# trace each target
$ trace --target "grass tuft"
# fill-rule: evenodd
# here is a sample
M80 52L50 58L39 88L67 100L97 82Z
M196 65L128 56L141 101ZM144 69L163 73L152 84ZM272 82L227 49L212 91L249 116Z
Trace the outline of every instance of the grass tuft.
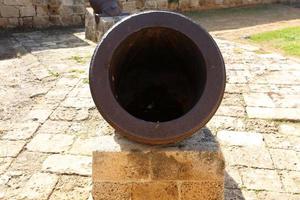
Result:
M254 42L259 43L265 44L282 51L287 55L296 56L300 57L300 26L296 26L298 27L291 27L283 29L272 31L265 32L252 35L249 39Z
M89 56L81 56L75 55L77 56L73 56L69 58L69 60L73 60L79 64L85 64L89 61L91 57Z

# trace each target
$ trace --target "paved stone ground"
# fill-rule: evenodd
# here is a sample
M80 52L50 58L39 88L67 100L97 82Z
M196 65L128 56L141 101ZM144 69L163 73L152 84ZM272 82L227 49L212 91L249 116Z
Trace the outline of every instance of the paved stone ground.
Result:
M101 142L104 146L106 141L99 141L96 137L114 134L114 130L103 120L96 110L90 95L87 77L89 60L96 45L85 40L83 29L71 29L17 33L0 37L0 97L0 199L90 199L91 183L91 153ZM225 59L227 68L227 87L223 102L217 113L207 126L219 141L227 163L226 170L226 199L288 199L293 200L300 199L300 61L289 59L277 54L263 54L255 47L216 39Z

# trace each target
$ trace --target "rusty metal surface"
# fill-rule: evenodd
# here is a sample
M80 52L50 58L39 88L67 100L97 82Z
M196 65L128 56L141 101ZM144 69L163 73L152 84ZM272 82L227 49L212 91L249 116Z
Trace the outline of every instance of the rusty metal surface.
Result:
M90 2L90 4L96 14L100 14L102 16L117 16L121 15L122 11L120 6L117 0L89 0Z
M191 135L204 126L213 116L220 104L224 94L226 77L225 72L225 65L220 51L212 37L201 27L184 16L176 13L163 11L147 11L124 18L105 34L95 50L90 67L90 87L93 99L100 113L119 133L135 141L150 144L164 144L177 142Z

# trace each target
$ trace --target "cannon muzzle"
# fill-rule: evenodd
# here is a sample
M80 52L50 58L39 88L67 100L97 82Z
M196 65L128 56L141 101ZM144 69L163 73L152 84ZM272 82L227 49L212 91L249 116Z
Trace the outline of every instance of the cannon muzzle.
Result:
M213 116L220 104L224 93L226 76L224 62L219 49L212 37L201 27L184 16L176 13L163 11L148 11L126 17L111 28L104 36L94 52L90 68L90 87L93 99L102 116L121 134L135 141L150 144L160 144L173 143L189 136L204 126Z

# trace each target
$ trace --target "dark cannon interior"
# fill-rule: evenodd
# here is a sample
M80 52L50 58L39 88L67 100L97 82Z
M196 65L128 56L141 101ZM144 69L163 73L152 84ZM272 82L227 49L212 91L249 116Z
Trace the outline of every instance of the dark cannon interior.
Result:
M142 120L154 122L163 122L172 120L181 117L190 110L197 102L203 92L206 81L206 70L204 61L200 51L193 41L183 34L175 30L166 28L157 27L153 28L146 28L132 34L123 41L121 43L115 51L111 60L110 75L111 87L115 97L121 106L130 114Z

